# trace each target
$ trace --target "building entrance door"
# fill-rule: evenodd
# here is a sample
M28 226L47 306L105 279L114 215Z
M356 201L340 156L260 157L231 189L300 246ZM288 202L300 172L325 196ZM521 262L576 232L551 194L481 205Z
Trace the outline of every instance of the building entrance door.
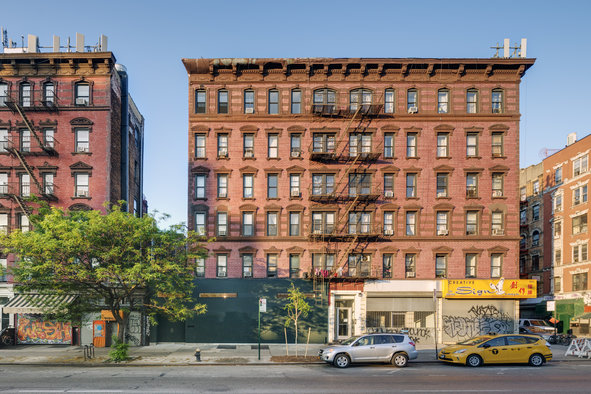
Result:
M336 316L337 314L337 339L345 339L351 337L351 316L352 308L344 307L337 307Z

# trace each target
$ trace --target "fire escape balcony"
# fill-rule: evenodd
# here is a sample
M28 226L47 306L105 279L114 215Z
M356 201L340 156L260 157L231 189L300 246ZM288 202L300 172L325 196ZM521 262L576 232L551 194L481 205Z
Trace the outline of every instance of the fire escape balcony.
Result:
M60 106L60 102L57 96L48 97L44 97L38 100L26 99L20 99L15 95L10 95L5 98L4 102L6 106L14 112L19 112L18 107L22 109L27 111L38 112L57 112ZM34 96L41 96L43 92L35 90Z
M22 156L58 156L60 142L53 137L42 140L40 145L35 141L33 136L29 135L26 136L19 133L20 134L15 134L9 135L7 140L0 141L0 152L18 150Z

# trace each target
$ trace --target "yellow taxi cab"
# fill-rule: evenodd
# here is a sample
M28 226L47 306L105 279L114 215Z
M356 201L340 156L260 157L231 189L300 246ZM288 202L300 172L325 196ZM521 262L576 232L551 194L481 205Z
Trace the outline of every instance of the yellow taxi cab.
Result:
M473 367L477 367L483 364L496 363L528 363L533 366L540 366L552 359L552 354L549 343L539 336L533 335L507 334L487 334L470 339L451 346L447 346L440 351L438 355L439 360L447 362L464 364Z

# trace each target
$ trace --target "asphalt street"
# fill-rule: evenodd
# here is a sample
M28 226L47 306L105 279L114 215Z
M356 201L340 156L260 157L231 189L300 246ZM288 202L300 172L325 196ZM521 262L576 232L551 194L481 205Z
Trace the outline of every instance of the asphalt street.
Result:
M341 369L322 364L310 365L220 366L132 367L112 367L0 366L0 392L15 393L129 393L181 393L197 392L218 393L222 392L243 393L418 393L519 392L537 392L589 393L591 385L591 363L587 361L566 362L553 362L539 368L521 365L486 366L479 368L433 363L429 364L411 364L406 368L398 369L388 365L364 365Z

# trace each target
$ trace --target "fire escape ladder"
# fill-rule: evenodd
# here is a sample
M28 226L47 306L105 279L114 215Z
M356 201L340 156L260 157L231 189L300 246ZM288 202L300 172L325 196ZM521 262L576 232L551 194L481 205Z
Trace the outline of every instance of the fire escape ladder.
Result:
M29 208L26 205L22 198L16 194L11 194L11 196L16 202L19 206L22 212L30 219L31 212Z
M9 106L12 110L17 112L21 117L27 128L33 136L41 149L45 150L45 147L35 130L31 122L26 115L22 106L17 102L13 102L11 101ZM7 104L8 106L8 101Z
M40 194L42 194L42 189L41 185L38 180L34 174L32 169L26 161L26 160L23 154L19 150L12 146L10 146L5 149L9 151L9 153L10 153L17 157L19 161L36 186L39 193Z

